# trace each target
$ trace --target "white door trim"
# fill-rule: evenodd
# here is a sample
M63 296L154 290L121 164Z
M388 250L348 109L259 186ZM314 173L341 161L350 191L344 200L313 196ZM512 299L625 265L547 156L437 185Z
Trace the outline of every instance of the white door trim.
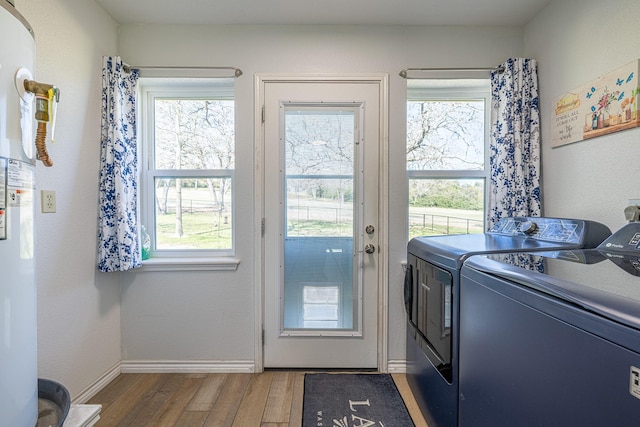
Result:
M254 224L255 236L254 245L255 263L254 267L255 285L255 330L254 344L255 372L262 372L264 368L263 341L264 317L264 289L265 285L264 262L264 242L262 230L265 213L264 185L264 142L263 109L265 84L271 82L310 82L314 81L333 82L363 82L379 84L380 103L379 132L381 140L379 144L379 246L378 293L378 371L386 373L388 369L388 321L389 317L388 294L388 199L388 82L389 78L387 73L368 73L366 74L256 74L254 92L254 144L255 166L254 205L255 209Z

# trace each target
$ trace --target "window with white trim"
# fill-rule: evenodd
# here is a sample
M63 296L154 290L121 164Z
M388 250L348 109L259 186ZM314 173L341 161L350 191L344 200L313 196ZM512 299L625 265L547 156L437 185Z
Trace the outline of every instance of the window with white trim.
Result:
M490 79L413 79L407 81L407 171L409 195L408 218L408 237L431 235L480 233L484 231L488 168L488 150Z
M141 170L141 222L151 239L150 255L154 258L185 258L226 257L234 255L234 177L235 155L235 111L233 79L211 78L141 78L139 82L141 104L140 115L143 166Z

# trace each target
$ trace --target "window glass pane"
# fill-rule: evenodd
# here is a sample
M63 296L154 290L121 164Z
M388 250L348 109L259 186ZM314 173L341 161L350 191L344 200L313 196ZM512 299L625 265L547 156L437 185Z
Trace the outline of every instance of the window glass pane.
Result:
M419 101L411 100L407 102L407 170L484 170L485 112L484 99L477 100L427 100Z
M234 100L198 99L166 99L156 98L154 103L155 131L154 147L155 151L155 169L234 169Z
M232 178L213 178L207 177L187 178L164 177L155 179L154 191L155 209L155 227L156 235L154 240L156 249L163 250L200 250L227 250L232 248Z
M484 179L409 179L409 238L430 235L479 233L484 232Z

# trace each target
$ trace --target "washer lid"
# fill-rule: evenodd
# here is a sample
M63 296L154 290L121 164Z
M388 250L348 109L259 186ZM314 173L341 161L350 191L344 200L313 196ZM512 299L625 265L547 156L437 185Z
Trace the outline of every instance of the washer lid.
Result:
M612 320L640 330L640 258L635 254L612 253L596 249L589 250L566 250L550 252L521 253L477 255L470 258L464 263L463 273L468 269L476 270L486 275L507 280L579 306L585 309L599 314Z

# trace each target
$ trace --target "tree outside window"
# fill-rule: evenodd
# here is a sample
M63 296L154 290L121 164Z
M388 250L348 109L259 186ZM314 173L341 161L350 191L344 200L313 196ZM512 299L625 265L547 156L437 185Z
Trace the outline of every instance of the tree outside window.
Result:
M408 89L407 116L407 164L409 199L408 233L410 238L423 235L479 233L484 232L484 220L486 164L485 157L488 85L479 85L477 80L464 81L460 80L450 81L434 80L424 82Z
M205 87L197 91L177 79L172 84L166 83L160 87L151 86L143 87L147 102L145 111L148 122L145 128L147 176L145 188L147 204L144 217L152 238L152 251L154 256L190 252L232 253L233 249L233 183L235 160L235 108L233 99L226 90L223 97L218 91Z

